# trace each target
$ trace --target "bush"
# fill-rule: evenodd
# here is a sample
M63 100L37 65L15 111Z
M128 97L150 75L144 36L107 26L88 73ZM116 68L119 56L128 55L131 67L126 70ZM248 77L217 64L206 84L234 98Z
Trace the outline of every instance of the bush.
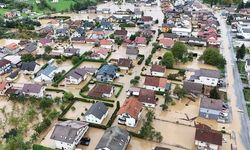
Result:
M48 128L51 124L51 123L50 119L46 118L44 118L42 122L36 126L35 131L39 133L40 134L41 133Z
M137 64L139 65L143 64L142 63L145 58L145 56L143 55L138 55L139 58L140 56L140 58Z
M135 76L134 79L136 80L140 80L140 76Z

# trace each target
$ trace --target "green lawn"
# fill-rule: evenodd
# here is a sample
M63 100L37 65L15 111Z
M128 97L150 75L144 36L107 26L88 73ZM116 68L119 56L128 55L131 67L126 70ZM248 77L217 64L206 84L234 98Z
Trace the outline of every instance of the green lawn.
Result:
M245 70L245 61L238 61L237 63L238 69L240 74L245 74L246 73Z
M243 91L245 99L245 101L249 101L250 103L250 89L248 88L244 88Z
M10 10L6 9L0 8L0 16L2 16L8 11Z

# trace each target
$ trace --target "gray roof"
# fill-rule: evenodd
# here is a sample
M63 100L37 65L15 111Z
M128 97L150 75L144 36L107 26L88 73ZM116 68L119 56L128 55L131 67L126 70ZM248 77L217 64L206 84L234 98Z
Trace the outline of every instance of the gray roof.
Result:
M203 85L199 83L197 83L190 81L185 80L184 82L183 80L183 87L188 93L197 94L202 94L203 89Z
M134 43L133 45L128 45L126 50L126 54L131 55L138 55L139 53L138 45L137 47Z
M37 76L40 76L42 74L46 76L49 76L53 71L57 69L57 67L56 66L48 65L47 67L41 70L37 73Z
M98 71L97 75L106 75L104 76L109 75L115 76L116 74L116 72L118 68L117 67L113 65L110 65L106 64L108 65L103 65Z
M97 149L107 148L111 150L125 150L129 142L130 137L128 131L125 129L120 128L120 127L115 126L107 129L97 145L96 148Z
M68 78L70 76L76 79L78 79L85 76L86 73L87 75L87 71L83 68L78 68L71 70L67 75Z
M214 99L210 98L204 97L201 99L200 108L204 108L208 109L217 110L219 111L223 109L223 101L219 99Z
M85 114L85 116L92 114L94 116L99 119L100 119L107 113L108 109L106 105L102 102L98 102L94 104L93 104Z
M89 126L88 125L88 123L79 121L69 120L67 121L56 124L53 132L50 138L54 140L60 141L63 142L72 144L75 140L75 139L78 135L77 133L80 129L85 128L85 130L89 129L85 127Z
M32 62L22 62L21 69L21 70L34 71L34 70L36 66L36 62L34 61L30 61Z
M64 53L77 54L78 53L80 49L76 48L66 48L64 51Z
M24 49L26 51L30 53L31 53L37 49L37 45L34 41L33 43L28 43Z
M213 78L220 78L220 72L216 70L205 69L202 69L195 71L195 76L198 77L203 76Z
M17 70L11 73L8 77L12 79L13 79L18 76L20 70L18 68Z
M22 89L23 92L28 93L40 93L41 89L42 89L42 85L38 84L24 84L23 88Z
M250 63L250 59L246 59L247 64L249 67Z

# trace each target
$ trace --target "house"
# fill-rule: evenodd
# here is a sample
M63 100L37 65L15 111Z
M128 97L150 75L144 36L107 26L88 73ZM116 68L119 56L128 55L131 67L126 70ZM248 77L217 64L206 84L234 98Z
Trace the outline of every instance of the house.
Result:
M141 18L142 12L140 9L141 8L134 8L134 18Z
M152 65L151 70L150 69L151 73L152 76L156 76L163 77L165 74L165 67L160 65Z
M84 80L86 80L88 74L92 75L95 74L95 73L97 69L95 68L87 68L83 67L85 68L77 68L72 70L67 74L65 78L65 82L68 84L76 84L76 85L81 83Z
M133 42L139 46L144 47L145 47L147 43L147 41L145 37L136 37L135 41Z
M127 37L128 31L124 29L120 30L115 30L114 33L114 38L126 39L125 38Z
M203 38L191 37L189 37L188 40L188 44L196 46L202 46L206 47L207 45L207 40Z
M190 37L192 33L192 29L190 25L190 27L186 27L180 26L178 27L173 27L172 29L172 33L179 35L177 36Z
M142 23L143 21L145 25L152 25L153 23L153 17L149 16L142 16L141 19Z
M63 50L65 51L64 52L63 55L67 57L76 56L78 56L80 52L80 49L78 48L67 48Z
M45 89L46 88L39 84L24 84L24 85L21 91L22 91L23 94L26 95L38 97L43 97L44 95Z
M38 83L45 82L52 82L53 79L55 74L59 72L59 70L56 66L48 65L48 66L43 69L42 69L36 73L34 80L36 82L40 82Z
M102 48L109 49L113 49L111 48L113 47L112 40L107 39L103 39L99 41L101 49Z
M138 54L139 54L139 49L137 45L135 44L129 44L128 46L127 44L126 55L128 55L128 58L132 59L136 59Z
M195 144L198 148L198 150L210 149L213 150L219 150L222 145L223 136L221 132L213 130L209 127L198 127L197 129L196 127L195 138Z
M156 106L156 102L155 93L153 90L145 89L141 89L140 91L138 100L143 103L143 104L145 107L149 107L154 108Z
M245 68L246 72L250 72L250 59L246 59Z
M177 40L179 36L175 33L164 33L163 36L164 34L164 38L169 38L176 41Z
M41 38L39 41L39 45L42 46L50 46L52 43L52 39L50 38L44 37L46 38Z
M12 82L17 79L20 71L19 69L16 70L10 73L11 74L7 76L6 79L8 82Z
M37 43L33 42L29 42L31 43L26 44L24 48L22 53L25 54L30 53L30 54L34 53L37 49Z
M108 109L106 105L102 102L96 102L98 103L94 103L88 110L85 114L85 120L90 123L99 124L103 123L102 122L106 117L108 113Z
M66 28L58 28L57 30L56 28L55 36L58 37L65 37L69 36L69 30Z
M88 6L87 11L87 13L96 13L97 11L97 7L95 6Z
M162 78L156 77L146 76L145 79L144 84L144 88L151 90L164 92L165 91L166 91L169 85L169 83L167 79L166 78Z
M7 81L1 81L0 84L0 96L6 95L5 94L5 93L8 89L12 87L12 85L11 84L6 82Z
M112 85L108 84L104 84L98 83L99 84L95 84L95 86L88 92L88 96L99 98L106 97L111 97L113 95L114 91L114 87Z
M96 59L106 59L106 58L109 54L110 50L109 49L101 48L99 49L93 51L95 52L91 53L90 57Z
M107 65L103 65L98 71L96 75L96 79L99 81L105 81L103 82L112 81L119 76L116 74L118 73L116 73L118 69L119 68L113 65L111 65L105 64Z
M19 44L13 43L11 43L5 46L4 47L4 51L9 54L15 54L19 52L20 48L18 45Z
M143 108L143 104L135 98L128 98L123 104L119 110L117 114L118 116L118 123L121 124L131 127L136 127L137 124L140 119L142 110Z
M132 67L132 63L133 63L131 59L125 58L119 58L117 64L118 67L122 70L128 70Z
M205 69L202 69L195 71L195 74L191 76L190 80L194 81L194 82L209 86L217 86L219 81L220 76L220 72L216 70Z
M116 126L115 126L108 128L104 133L104 134L101 138L96 147L95 150L126 150L127 147L130 141L130 137L131 138L127 130Z
M201 100L199 112L199 116L204 118L211 119L219 121L223 121L224 122L228 120L228 117L229 111L227 107L222 100L218 99L214 99L205 97L204 96Z
M130 96L139 96L140 90L142 88L134 87L130 87L127 92L127 95Z
M71 38L82 37L86 36L84 35L86 34L84 29L82 28L84 27L79 27L72 33Z
M3 74L11 71L12 66L11 65L11 61L5 59L1 59L0 62L0 74Z
M174 40L173 40L170 38L164 38L159 40L161 41L159 42L162 47L168 49L172 48L172 47L174 44L175 43Z
M183 81L183 89L185 89L185 91L189 94L201 95L203 92L203 85L199 83L197 83L190 81L187 80Z
M12 67L16 67L20 66L21 62L21 56L17 55L8 55L4 57L4 59L9 60L11 63Z
M174 23L163 23L161 29L162 32L167 32L171 31L174 26Z
M56 148L58 149L71 150L75 150L75 148L80 142L80 141L83 137L87 131L89 127L88 128L88 123L80 121L71 120L67 120L69 121L66 121L59 123L56 124L54 129L51 135L50 139L54 140Z
M105 35L104 29L100 28L94 28L92 32L91 39L94 39L99 40L104 39Z
M35 61L30 61L32 62L22 62L20 69L22 70L24 74L35 74L33 73L37 72L38 68L38 66Z
M101 29L102 28L105 30L113 30L113 26L111 22L110 22L105 19L103 19L100 24L101 25Z

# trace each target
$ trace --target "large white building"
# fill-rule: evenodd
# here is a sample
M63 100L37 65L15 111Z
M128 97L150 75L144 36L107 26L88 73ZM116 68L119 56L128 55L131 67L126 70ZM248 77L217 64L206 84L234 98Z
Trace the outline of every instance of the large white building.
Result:
M237 32L238 30L237 36L241 36L245 38L243 39L250 39L250 23L246 22L238 21L236 25L237 25Z
M102 122L106 117L108 113L108 109L106 105L105 107L105 104L101 102L96 102L98 103L93 104L85 114L85 120L88 122L97 124L101 124Z
M56 124L53 132L50 138L54 140L55 141L55 145L57 149L70 150L74 150L76 146L77 146L84 135L87 131L89 127L88 128L88 123L79 121L70 120Z
M220 72L216 70L202 69L198 70L197 70L193 76L191 76L191 81L192 79L195 83L199 83L207 86L217 86L217 85L219 81L220 76Z
M118 114L118 122L119 124L123 124L130 127L136 127L137 124L141 116L141 113L143 108L143 104L135 98L130 98L126 100L120 109L117 114Z

